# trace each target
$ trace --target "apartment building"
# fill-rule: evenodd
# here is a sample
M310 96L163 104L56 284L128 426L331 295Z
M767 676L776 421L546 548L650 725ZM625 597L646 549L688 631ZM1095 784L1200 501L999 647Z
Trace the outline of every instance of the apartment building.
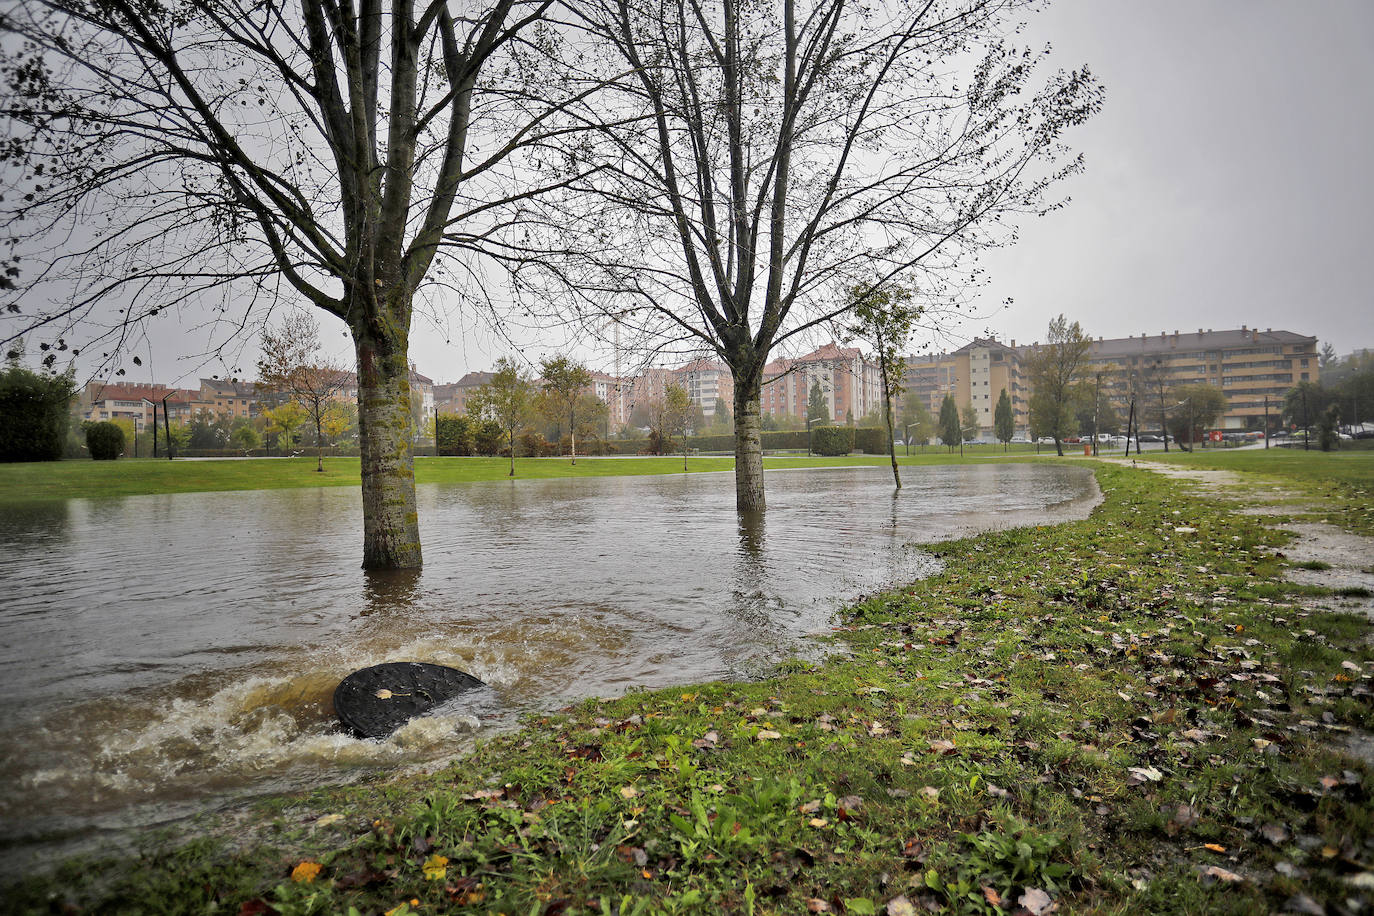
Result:
M819 384L826 401L828 416L832 422L844 422L851 414L855 421L881 405L881 379L878 363L869 361L858 348L842 348L833 341L799 358L773 360L765 366L760 405L761 412L777 416L788 415L803 419L807 417L810 392L813 385Z
M124 419L132 421L139 433L151 427L156 405L159 422L165 408L171 422L181 423L189 421L196 411L207 407L199 391L192 389L181 389L153 383L141 384L90 381L82 388L77 398L77 410L82 420L97 421Z
M495 373L487 371L469 371L456 382L433 385L432 389L435 409L441 414L463 415L468 412L468 402L478 389L491 382Z
M692 402L700 406L704 416L709 420L714 416L718 399L722 400L727 406L733 403L734 385L732 373L723 361L701 358L692 361L674 371L674 383L685 389Z
M1117 386L1119 407L1126 408L1131 379L1137 388L1155 387L1162 380L1167 387L1199 383L1217 386L1226 393L1230 407L1218 423L1221 429L1263 429L1267 396L1270 427L1276 423L1285 393L1300 382L1319 381L1317 338L1283 330L1249 328L1243 325L1239 330L1198 329L1191 333L1162 333L1092 341L1090 356L1094 363L1114 367L1129 384ZM1034 348L1022 348L1023 357Z
M980 438L993 438L996 406L1002 390L1006 390L1012 405L1014 424L1018 430L1025 430L1029 424L1029 388L1014 339L1009 346L991 338L977 338L953 352L907 357L903 385L906 393L915 393L937 417L942 401L949 394L960 408L972 404L978 418Z

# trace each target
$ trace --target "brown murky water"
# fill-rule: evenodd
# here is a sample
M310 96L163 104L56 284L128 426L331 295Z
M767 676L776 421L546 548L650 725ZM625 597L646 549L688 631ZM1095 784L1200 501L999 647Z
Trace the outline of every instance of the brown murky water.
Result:
M867 591L929 573L935 562L911 545L987 528L1084 517L1097 493L1086 469L1011 464L909 469L895 498L888 470L871 468L769 472L767 518L742 520L733 509L733 477L727 474L480 483L419 488L426 566L419 574L376 576L357 569L361 523L358 492L346 488L125 497L6 508L0 518L0 848L10 865L49 841L61 844L174 818L248 796L395 767L430 765L467 747L477 731L510 724L519 713L631 688L756 675L780 658L806 651L805 634L824 628L837 607ZM358 741L338 731L329 702L334 685L351 670L392 659L432 661L468 670L494 688L479 704L413 722L385 741Z

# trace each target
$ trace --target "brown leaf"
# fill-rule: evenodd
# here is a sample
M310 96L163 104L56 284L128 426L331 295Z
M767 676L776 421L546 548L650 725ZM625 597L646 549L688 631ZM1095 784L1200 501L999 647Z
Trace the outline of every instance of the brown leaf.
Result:
M1263 825L1260 829L1260 832L1263 837L1272 844L1276 846L1281 845L1289 839L1289 831L1281 825L1273 823Z
M1002 899L999 893L994 887L988 886L982 886L982 892L985 899L989 905L1000 908L1002 905Z
M902 857L920 860L925 858L925 849L922 843L919 839L913 837L905 841L901 853Z
M930 750L934 753L941 755L948 755L953 754L957 751L954 742L944 739L929 741Z
M809 898L807 901L807 910L811 913L825 913L830 912L830 905L822 899L818 898Z
M1209 878L1227 883L1238 883L1244 880L1242 876L1218 866L1213 865L1202 868L1202 874L1205 878Z

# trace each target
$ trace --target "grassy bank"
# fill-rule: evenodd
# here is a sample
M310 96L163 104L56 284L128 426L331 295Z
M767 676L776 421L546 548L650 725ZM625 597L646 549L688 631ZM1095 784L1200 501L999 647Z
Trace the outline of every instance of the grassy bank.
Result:
M325 458L323 472L318 472L314 457L293 458L159 461L151 459L0 464L0 504L38 500L139 495L145 494L361 485L358 458ZM637 457L579 458L575 466L566 458L516 459L516 479L533 479L650 475L683 473L682 456ZM417 483L454 483L509 479L510 461L504 458L416 458ZM765 458L766 469L884 464L889 460L882 456L856 456L830 459L799 456ZM898 457L902 465L920 465L960 461L960 455L933 447L922 454ZM688 457L687 466L691 473L733 470L732 457ZM1002 454L987 448L962 460L975 461Z
M529 914L1014 912L1174 913L1355 910L1374 901L1374 769L1336 750L1352 733L1374 727L1368 618L1312 604L1336 599L1278 580L1285 563L1272 553L1286 535L1147 472L1115 464L1097 470L1106 499L1087 522L991 534L939 546L944 573L855 605L835 638L846 653L821 666L787 665L768 681L694 685L591 702L528 722L438 774L284 797L204 824L204 838L181 848L152 849L135 863L83 861L3 894L8 910L167 913L492 913Z

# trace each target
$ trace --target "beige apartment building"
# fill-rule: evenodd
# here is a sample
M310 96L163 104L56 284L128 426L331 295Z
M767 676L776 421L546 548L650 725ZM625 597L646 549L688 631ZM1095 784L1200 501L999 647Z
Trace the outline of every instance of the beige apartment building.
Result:
M1199 328L1194 332L1174 332L1093 341L1090 353L1093 363L1112 367L1128 384L1114 386L1123 415L1128 406L1130 380L1134 379L1136 389L1155 390L1161 377L1167 387L1199 383L1217 386L1226 393L1230 407L1218 423L1225 430L1263 430L1267 397L1270 428L1276 428L1285 393L1300 382L1319 381L1317 338L1283 330L1249 328L1243 325L1240 329L1215 331ZM1033 350L1033 346L1020 350L1023 358Z
M921 398L937 417L944 397L952 394L960 409L971 403L978 417L979 438L993 438L995 411L1001 392L1005 389L1012 404L1014 424L1018 432L1024 432L1029 423L1029 391L1014 339L1009 346L991 338L978 338L953 352L907 357L903 384L905 391Z

